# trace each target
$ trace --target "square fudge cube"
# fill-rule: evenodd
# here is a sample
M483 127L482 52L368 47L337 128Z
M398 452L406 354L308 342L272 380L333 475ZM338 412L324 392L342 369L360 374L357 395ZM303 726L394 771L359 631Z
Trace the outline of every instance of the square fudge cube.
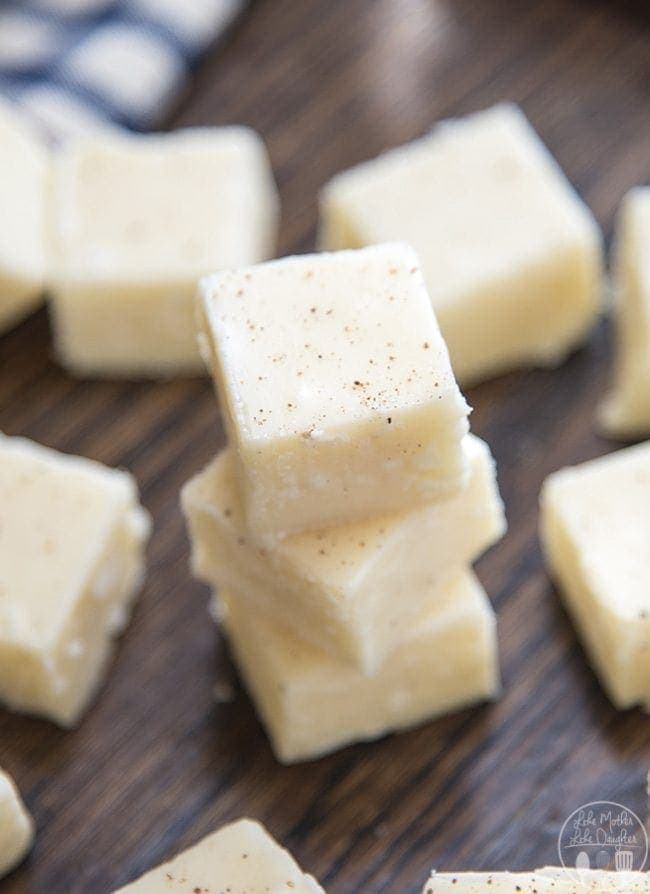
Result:
M604 894L650 894L650 873L646 871L638 871L621 869L613 871L601 870L581 870L578 881L575 877L567 877L567 871L565 867L545 867L536 871L536 880L543 879L545 884L551 883L549 890L550 894ZM616 854L625 855L624 848Z
M565 868L547 867L530 872L517 872L441 873L433 871L421 894L513 894L518 891L522 894L650 894L650 877L645 872L611 872L595 870L580 870L579 877Z
M329 249L351 248L396 239L407 240L418 253L434 307L459 382L466 385L521 365L558 363L593 327L600 307L601 241L596 222L517 107L504 104L461 120L440 123L430 135L335 176L322 193L320 244Z
M650 187L635 188L626 196L618 219L614 264L615 274L617 341L613 389L606 398L601 411L601 418L607 433L626 438L650 434Z
M110 655L112 639L123 629L143 576L143 549L149 530L149 515L140 507L135 482L128 473L108 468L90 460L63 455L29 441L0 435L0 701L12 709L45 716L64 726L74 725L97 689Z
M477 579L466 570L444 585L450 589L445 610L440 610L441 594L431 588L429 610L412 629L409 639L395 650L377 673L371 676L338 661L250 609L237 593L222 593L220 608L234 657L269 734L276 756L281 762L288 763L314 758L354 741L373 739L478 701L496 697L499 687L495 616Z
M545 481L541 497L541 539L551 573L557 581L562 598L574 620L595 668L613 703L621 709L638 704L650 711L650 446L649 442L553 474Z
M534 872L527 873L497 872L458 872L450 873L433 871L423 889L422 894L513 894L518 891L522 894L567 894L571 890L576 894L571 878L567 872L566 879L566 887L562 886L558 887L556 883Z
M16 867L24 858L31 847L34 835L33 822L12 779L7 773L0 770L0 879Z
M246 527L236 481L233 451L225 450L184 488L182 499L192 541L192 563L195 574L213 587L238 591L254 611L258 611L292 629L295 635L368 673L374 673L388 654L405 639L428 606L430 584L448 578L451 570L470 564L505 532L505 517L497 486L494 463L487 444L468 434L464 447L470 471L467 485L449 498L393 515L324 530L293 535L265 549L252 541ZM442 598L449 594L443 587Z
M220 268L258 262L274 254L279 202L265 147L259 135L244 126L184 130L165 135L100 136L72 142L60 153L54 166L52 303L55 339L60 360L73 372L82 375L155 376L204 370L196 341L195 298L198 279Z
M42 300L46 270L46 200L49 170L49 154L38 136L9 104L0 101L0 168L3 172L2 183L2 214L0 218L0 333L9 329L38 306Z
M201 282L206 339L225 422L235 453L248 525L257 536L284 534L335 525L431 501L463 484L466 468L460 443L468 428L468 408L458 389L414 252L405 244L390 244L362 250L293 257L248 268L222 272Z
M178 886L178 891L208 892L236 894L288 894L324 894L323 890L311 876L303 873L290 854L279 845L260 824L248 819L243 819L225 826L183 852L170 861L156 868L113 894L163 894Z

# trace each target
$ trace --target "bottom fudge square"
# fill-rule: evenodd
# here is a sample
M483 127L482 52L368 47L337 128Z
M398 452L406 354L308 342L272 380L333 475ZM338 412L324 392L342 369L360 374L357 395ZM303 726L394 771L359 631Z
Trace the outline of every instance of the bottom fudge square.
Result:
M595 668L613 703L621 709L638 704L650 711L650 441L551 475L545 483L541 498L541 537L547 561L568 610L572 616Z
M482 586L470 571L461 571L446 584L452 597L444 611L439 610L440 593L432 588L430 612L414 627L412 636L392 653L375 675L367 675L335 660L247 607L246 600L236 593L221 594L215 611L220 613L238 665L269 734L277 758L285 764L314 758L351 742L378 738L386 733L411 726L478 701L495 697L499 689L499 678L496 635L496 620Z
M394 515L316 532L298 533L264 549L253 542L246 528L236 482L232 452L227 449L184 487L182 499L192 541L192 567L197 576L213 587L242 592L252 607L291 629L300 638L367 673L374 673L387 654L409 635L428 604L428 592L432 584L448 576L450 568L465 567L502 536L505 529L503 506L497 487L495 465L486 442L468 434L463 448L470 471L466 486L446 499Z
M64 726L74 725L96 690L110 655L112 639L122 630L143 577L143 548L149 533L149 515L140 507L135 482L129 474L80 457L65 456L26 440L0 435L0 701L11 709L45 716Z

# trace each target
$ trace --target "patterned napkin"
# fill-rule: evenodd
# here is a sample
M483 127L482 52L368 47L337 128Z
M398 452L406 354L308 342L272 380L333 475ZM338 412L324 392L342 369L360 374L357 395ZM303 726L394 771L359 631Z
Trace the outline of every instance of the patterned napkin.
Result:
M143 131L155 126L208 47L223 34L246 4L246 0L10 0L0 1L0 92L19 103L56 140L93 129L120 126Z

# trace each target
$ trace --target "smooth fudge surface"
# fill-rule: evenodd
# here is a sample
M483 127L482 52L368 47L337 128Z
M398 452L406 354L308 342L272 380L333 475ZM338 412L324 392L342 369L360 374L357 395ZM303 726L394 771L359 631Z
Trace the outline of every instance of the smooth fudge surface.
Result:
M601 409L601 420L607 432L612 435L627 438L650 434L650 187L632 189L625 198L620 212L616 229L614 260L614 285L616 296L614 311L617 334L614 368L614 384Z
M47 150L37 134L31 130L28 124L9 103L0 102L0 160L2 203L2 214L0 218L0 333L11 328L40 304L43 295L47 260L46 205L49 171L49 158Z
M0 878L7 874L22 861L31 847L34 835L33 822L24 804L12 778L5 772L0 769Z
M470 472L466 486L450 497L406 512L319 531L294 535L265 548L254 543L247 530L238 491L233 453L227 448L183 489L182 500L192 542L192 566L196 575L212 586L239 591L251 607L291 628L296 635L369 673L374 672L392 649L411 634L412 626L428 608L428 586L443 579L453 570L469 564L505 533L505 518L496 480L495 464L486 443L469 434L463 444ZM441 597L443 604L448 594L444 588Z
M460 486L467 474L460 442L467 429L468 408L457 387L414 251L400 243L353 251L291 257L248 268L226 271L204 280L201 289L207 343L226 427L235 452L248 525L258 536L276 536L341 524L431 501Z
M144 575L143 550L149 532L149 517L139 504L136 485L131 475L80 457L66 456L26 440L0 435L0 701L13 710L42 715L66 727L75 724L97 689L110 654L112 639L122 630Z
M495 617L483 588L470 571L460 571L453 580L443 584L451 589L444 609L440 608L441 594L431 587L429 612L414 626L410 637L396 649L373 676L366 675L296 637L293 633L250 609L237 593L221 593L215 611L220 613L236 661L270 737L275 754L280 762L289 763L314 758L354 741L374 739L392 731L409 727L447 712L496 696L499 690L499 677Z
M196 340L195 302L198 279L221 268L254 263L274 255L278 220L278 197L262 138L246 127L184 129L167 135L98 136L72 142L57 156L53 178L53 273L52 302L55 338L59 357L66 366L80 375L161 375L204 370Z
M549 567L595 667L613 703L621 709L638 704L650 711L650 441L553 474L545 482L541 497L541 539Z
M595 221L520 110L514 105L502 104L462 119L440 122L429 135L335 176L322 192L320 242L327 249L352 248L398 238L409 242L418 253L429 291L459 381L463 386L522 365L557 364L593 327L600 307L601 237Z
M289 853L280 846L259 823L248 819L243 819L225 826L203 839L197 844L113 894L160 894L171 891L186 894L197 892L220 894L314 894L324 894L323 890L311 876L304 874Z
M595 870L581 870L548 867L529 872L433 873L424 886L422 894L650 894L650 875L646 872L610 872Z

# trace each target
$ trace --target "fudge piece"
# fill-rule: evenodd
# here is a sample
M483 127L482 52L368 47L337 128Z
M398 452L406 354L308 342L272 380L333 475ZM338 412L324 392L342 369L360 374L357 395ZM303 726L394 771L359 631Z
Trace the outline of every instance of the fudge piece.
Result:
M412 244L419 255L431 298L459 382L466 385L521 365L558 363L592 328L600 307L601 238L595 221L517 106L503 104L460 120L441 122L430 135L335 176L322 192L320 245L331 250L402 238Z
M443 873L433 872L423 889L422 894L513 894L518 891L522 894L617 894L650 894L650 876L644 872L609 872L594 870L569 870L561 868L543 868L530 873L523 872L463 873Z
M551 475L544 484L541 496L541 539L547 562L599 675L613 703L621 709L639 704L650 711L650 441Z
M19 115L9 104L0 101L0 198L2 205L2 215L0 219L0 333L6 331L28 314L42 301L46 264L45 207L49 166L49 158L45 147Z
M52 301L55 336L59 358L73 372L82 375L158 376L204 370L196 340L195 297L198 278L223 267L254 263L274 254L279 201L262 138L244 126L184 130L165 135L98 136L69 143L54 164L53 237L54 243Z
M356 251L292 257L254 267L222 272L201 282L206 338L227 430L235 452L248 527L259 537L268 534L277 536L344 523L402 509L435 499L461 485L466 471L460 439L467 430L468 408L458 389L413 250L402 244L389 244Z
M468 565L505 533L505 519L496 481L494 462L486 444L470 434L463 445L471 473L467 485L451 497L403 513L316 532L295 534L266 549L253 543L246 529L234 474L235 466L232 450L225 450L183 489L182 500L192 540L192 563L195 574L212 586L239 591L254 612L258 610L292 628L295 634L343 661L351 661L367 674L375 671L386 655L407 637L428 603L428 588L449 573L449 569Z
M90 460L63 455L27 440L0 435L0 700L12 709L45 716L64 726L74 725L97 689L111 652L111 641L123 628L143 576L143 548L149 531L149 516L139 505L135 482L128 473L110 469Z
M278 760L287 763L314 758L353 741L373 739L484 699L494 698L499 690L496 620L483 589L471 572L463 571L446 584L450 592L444 608L440 606L441 595L434 586L430 592L429 610L412 630L410 636L391 655L375 675L369 676L336 660L248 608L240 594L223 593L214 611L219 611L237 663L267 729Z
M0 878L7 874L23 860L32 845L34 833L33 822L23 803L19 793L11 777L0 769Z
M550 890L555 894L575 894L619 894L650 894L650 874L646 871L571 870L568 878L566 868L546 867L537 871L539 877L552 882L553 886ZM565 884L565 888L557 887Z
M606 398L601 411L601 419L608 433L626 438L650 433L650 187L633 189L624 200L617 228L615 260L615 283L617 302L615 307L617 336L613 390Z
M165 863L113 894L156 894L172 890L180 892L227 892L231 894L288 894L324 894L323 890L310 875L304 874L288 852L280 847L259 823L246 818L225 826L167 863Z

